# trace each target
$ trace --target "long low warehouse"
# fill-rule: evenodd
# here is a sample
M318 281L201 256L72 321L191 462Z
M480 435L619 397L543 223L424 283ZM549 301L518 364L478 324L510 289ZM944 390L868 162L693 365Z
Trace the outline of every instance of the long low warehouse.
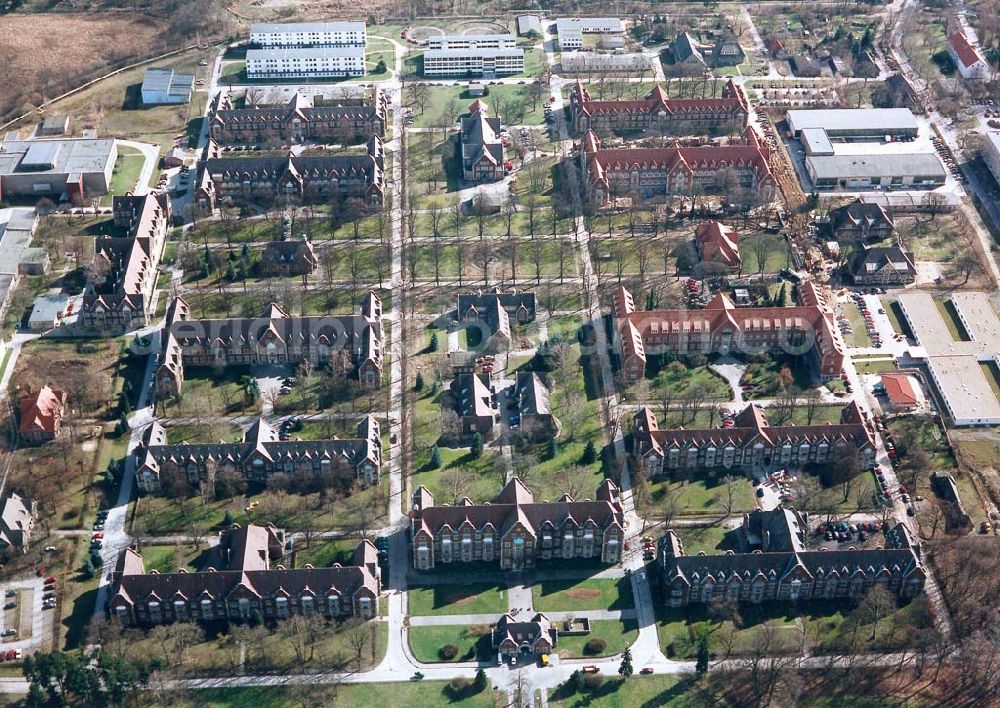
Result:
M816 190L827 191L868 189L875 187L888 190L899 189L933 189L945 184L947 173L937 156L931 153L889 154L871 155L811 155L805 158L805 166Z
M903 108L878 108L866 109L849 109L791 110L787 112L786 119L789 130L795 138L805 129L823 129L830 138L884 139L887 134L896 137L915 137L918 133L918 122L910 110Z

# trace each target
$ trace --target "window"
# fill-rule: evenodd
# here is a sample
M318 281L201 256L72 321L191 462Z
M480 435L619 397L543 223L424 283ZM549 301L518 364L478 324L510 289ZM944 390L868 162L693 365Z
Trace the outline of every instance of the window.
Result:
M212 600L208 599L202 599L200 603L201 613L201 619L212 619L213 615L213 605Z
M489 561L493 560L494 554L494 539L492 535L488 535L483 538L482 547L482 559L485 561Z
M162 621L161 606L159 602L155 601L150 601L148 604L148 608L150 615L150 620L154 622L158 622Z
M463 537L461 541L461 557L464 562L470 562L473 558L473 548L472 539L469 537Z
M179 620L183 620L188 619L187 612L187 603L183 600L176 600L173 602L175 618Z
M367 597L360 597L359 602L360 614L364 617L371 617L373 613L372 612L372 603L371 598Z
M339 595L334 594L327 597L328 613L331 615L336 615L341 613L340 605L340 599Z
M128 622L128 608L124 606L116 606L115 609L115 615L120 622L124 624Z
M281 618L287 618L289 615L288 599L284 597L278 597L275 601L277 616Z
M452 541L450 537L446 537L441 539L441 558L442 562L452 562Z
M797 600L800 595L802 583L800 579L795 579L791 581L790 586L789 598L792 600Z
M429 548L426 546L420 546L417 550L417 564L420 569L427 569L430 565L430 557Z

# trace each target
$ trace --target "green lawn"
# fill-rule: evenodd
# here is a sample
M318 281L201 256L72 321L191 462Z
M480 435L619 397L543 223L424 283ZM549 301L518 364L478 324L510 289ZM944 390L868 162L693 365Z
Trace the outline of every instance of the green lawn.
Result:
M753 494L750 483L742 474L727 474L724 470L695 471L690 480L664 480L647 483L647 491L640 494L640 506L646 507L645 513L667 503L668 495L672 495L677 515L714 516L721 516L727 513L726 507L732 490L732 514L752 510L754 506ZM728 475L733 478L728 483L724 481Z
M677 527L673 529L679 536L683 544L685 555L696 555L703 551L707 554L718 554L730 548L735 549L738 541L738 535L736 531L729 530L722 526L716 525L701 527Z
M439 127L443 126L454 127L458 117L467 113L468 105L476 99L468 95L466 80L454 79L459 82L460 86L426 86L427 99L423 113L415 100L412 90L407 93L405 104L414 109L414 128ZM537 101L532 102L529 85L490 85L488 94L480 99L489 105L492 115L499 115L505 124L516 125L534 125L541 124L544 118L543 105L547 98L545 91L541 91Z
M697 392L703 400L728 401L732 399L732 392L730 386L717 374L707 366L688 367L678 360L662 368L656 369L652 367L647 369L647 378L649 379L651 392L661 391L665 387L674 397L681 397L688 393Z
M318 567L329 567L336 563L346 566L353 564L354 553L360 542L359 538L314 538L307 544L304 539L298 538L295 544L295 567L301 568L308 564Z
M633 607L633 598L631 584L628 578L612 579L592 578L579 581L569 580L547 580L536 583L533 589L533 608L541 612L595 610L619 610Z
M642 666L635 666L636 674L626 680L618 676L608 677L597 691L579 693L566 697L559 688L549 693L548 705L563 708L633 708L637 706L662 707L669 706L684 707L699 705L697 694L689 696L689 690L697 685L693 677L664 674L645 676L637 675Z
M141 152L131 147L119 147L108 194L104 199L109 202L112 196L120 196L135 190L140 174L144 165L144 158Z
M411 650L418 661L428 663L451 661L468 661L496 659L491 644L491 625L468 626L464 625L445 625L443 626L411 626L408 631ZM459 649L454 659L446 660L440 656L440 648L451 644Z
M595 620L591 623L591 631L588 635L576 636L559 635L556 648L558 655L562 658L597 658L597 656L611 656L620 653L634 642L638 635L637 623L633 620ZM605 650L598 655L589 655L584 652L584 647L590 639L602 639L605 643Z
M244 708L248 706L281 705L291 706L306 705L321 705L336 708L384 708L388 705L412 708L447 704L453 708L495 708L494 693L491 689L455 700L448 691L448 682L442 681L403 682L343 684L329 688L321 686L255 687L224 689L209 689L195 693L196 701L184 696L171 697L170 704L181 708ZM470 672L469 679L473 678L474 672Z
M198 570L205 563L201 562L210 555L203 549L199 549L189 545L149 545L141 548L140 551L146 572L154 570L161 573L169 573L184 569L190 572Z
M506 593L502 585L485 583L472 583L470 584L442 584L425 587L413 587L408 591L409 615L493 614L500 615L508 610Z

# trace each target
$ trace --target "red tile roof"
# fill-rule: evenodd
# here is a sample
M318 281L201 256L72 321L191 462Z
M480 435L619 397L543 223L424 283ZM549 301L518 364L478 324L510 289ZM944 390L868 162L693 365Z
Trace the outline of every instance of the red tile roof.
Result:
M672 114L721 113L748 113L749 104L741 88L731 78L724 87L721 98L670 98L664 89L658 85L641 100L592 100L589 93L579 80L574 88L572 100L587 115L631 113L637 114L654 113L661 111Z
M949 43L952 47L962 63L966 68L970 67L979 62L985 62L978 50L970 43L965 35L961 30L949 37Z
M715 220L703 222L696 227L695 237L700 247L703 259L709 261L720 261L728 265L734 266L742 262L739 250L737 231Z
M910 377L905 374L887 374L881 375L881 380L886 389L886 393L889 399L894 405L901 406L916 406L919 402L917 394L914 390L910 381Z
M29 434L40 430L55 434L62 416L65 403L65 392L57 391L46 385L41 388L35 396L23 399L20 404L20 433Z

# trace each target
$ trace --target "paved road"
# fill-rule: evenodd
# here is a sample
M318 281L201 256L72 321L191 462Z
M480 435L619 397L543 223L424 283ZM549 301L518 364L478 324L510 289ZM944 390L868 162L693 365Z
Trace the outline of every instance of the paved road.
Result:
M118 145L131 148L140 151L144 158L144 164L136 183L133 193L137 195L143 195L151 191L149 183L155 169L159 161L159 146L142 142L118 139L117 141Z

